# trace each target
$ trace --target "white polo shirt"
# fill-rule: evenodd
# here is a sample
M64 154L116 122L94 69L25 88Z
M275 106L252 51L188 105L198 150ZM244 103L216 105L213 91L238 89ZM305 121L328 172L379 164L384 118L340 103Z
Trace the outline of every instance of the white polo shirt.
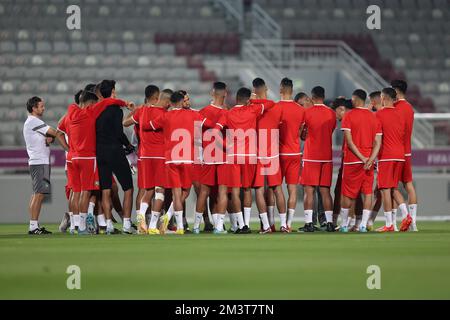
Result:
M50 148L46 144L46 134L49 128L49 126L40 119L34 116L29 115L24 124L23 131L24 138L26 145L27 151L29 158L29 165L49 164L50 152Z

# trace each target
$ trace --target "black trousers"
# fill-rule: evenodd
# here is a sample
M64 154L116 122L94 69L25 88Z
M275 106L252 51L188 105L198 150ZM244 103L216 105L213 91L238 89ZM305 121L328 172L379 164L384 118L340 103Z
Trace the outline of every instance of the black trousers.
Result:
M133 184L132 175L129 163L122 147L97 145L97 162L99 173L100 188L103 190L112 188L112 178L114 174L122 188L123 192L133 188Z

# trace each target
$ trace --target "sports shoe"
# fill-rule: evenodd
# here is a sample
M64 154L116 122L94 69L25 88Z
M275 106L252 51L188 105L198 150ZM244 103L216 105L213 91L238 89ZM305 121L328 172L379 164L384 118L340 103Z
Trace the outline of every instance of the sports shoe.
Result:
M409 214L402 220L400 228L401 233L402 232L404 232L408 230L412 222L412 218L410 214Z
M322 223L318 229L320 230L317 230L317 228L314 224L314 226L315 231L327 231L327 223L325 222L323 223Z
M183 229L177 229L175 232L175 234L180 235L184 235L185 233Z
M358 227L355 225L351 226L348 230L348 232L357 232L358 231Z
M392 224L390 227L384 226L376 230L376 231L381 233L390 232L394 232L394 227Z
M193 228L192 233L195 234L200 234L200 229L198 228Z
M94 217L92 214L88 214L86 218L86 229L89 234L96 234L95 218Z
M131 226L130 228L123 228L122 231L123 234L127 234L131 235L136 234L137 231Z
M272 231L271 227L268 228L264 230L262 230L258 233L261 234L265 234L272 233Z
M206 233L213 232L214 228L213 224L209 223L210 224L205 224L203 231L204 232L208 232Z
M344 233L348 233L349 231L348 227L346 226L340 226L339 231L339 232Z
M27 232L29 233L27 234L32 235L41 235L52 234L52 232L48 231L43 227L39 227L35 229Z
M287 227L283 226L281 226L280 231L282 233L290 233L289 229Z
M108 235L121 234L121 231L120 230L116 228L110 229L106 228L106 234Z
M333 223L332 222L328 222L327 225L326 231L329 232L335 232L335 227Z
M81 230L80 229L76 230L78 235L88 235L90 234L87 229L87 226L85 229Z
M396 232L400 231L399 230L396 223L393 223L394 231Z
M239 229L238 229L233 233L236 234L251 234L251 230L246 224L243 228Z
M373 224L367 224L367 229L366 227L367 231L371 232L369 231L373 231L374 227L373 228Z
M412 222L409 228L409 231L416 232L418 232L419 231L415 222Z
M225 230L219 231L216 229L214 229L213 234L221 235L226 234L227 234L229 233Z
M161 217L159 218L162 220L160 226L160 233L165 233L168 227L169 221L168 215L167 213L165 214Z
M137 217L137 222L138 226L137 231L138 234L147 234L147 225L145 220L145 216L140 214L138 214Z
M368 231L367 232L367 227L362 225L360 225L359 230L360 233L367 233Z
M63 217L59 226L59 230L60 232L65 233L69 227L70 225L70 215L66 212L65 212Z
M148 234L151 235L157 235L161 234L159 229L155 229L157 228L153 229L153 227L151 230L150 227L147 231Z
M299 228L298 231L299 232L315 232L315 229L313 223L306 223L304 226Z
M274 224L270 226L272 232L276 232L276 228L275 224Z

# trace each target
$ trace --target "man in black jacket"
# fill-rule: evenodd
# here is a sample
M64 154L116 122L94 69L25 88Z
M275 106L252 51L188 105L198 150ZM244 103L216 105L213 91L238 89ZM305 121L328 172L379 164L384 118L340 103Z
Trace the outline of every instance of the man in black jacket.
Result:
M119 108L107 108L96 121L96 144L97 158L100 186L102 193L102 205L107 221L106 234L116 233L112 223L111 198L112 179L114 174L121 186L124 192L123 209L123 232L129 234L135 233L131 223L131 216L133 193L133 185L132 174L128 160L123 146L126 146L128 150L133 148L123 131L123 111ZM104 80L96 86L96 92L100 100L109 97L115 98L115 80Z

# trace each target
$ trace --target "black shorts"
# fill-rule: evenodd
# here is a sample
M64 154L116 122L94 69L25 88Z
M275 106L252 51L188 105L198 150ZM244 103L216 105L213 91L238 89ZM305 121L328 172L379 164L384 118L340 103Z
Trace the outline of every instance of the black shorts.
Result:
M104 147L97 145L97 161L99 177L100 186L101 190L111 189L112 185L112 178L114 174L122 188L123 191L125 191L133 188L133 183L131 170L130 165L122 147L118 148Z

